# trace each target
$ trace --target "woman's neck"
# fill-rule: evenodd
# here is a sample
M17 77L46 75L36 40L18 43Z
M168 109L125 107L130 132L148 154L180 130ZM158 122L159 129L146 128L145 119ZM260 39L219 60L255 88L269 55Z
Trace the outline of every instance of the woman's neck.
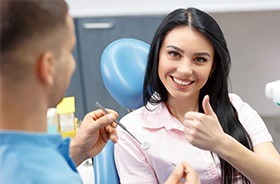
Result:
M181 123L183 122L185 113L186 113L190 111L198 111L199 107L198 102L198 97L194 96L184 100L180 99L176 99L172 97L169 97L167 103L166 101L166 105L171 115L177 118Z

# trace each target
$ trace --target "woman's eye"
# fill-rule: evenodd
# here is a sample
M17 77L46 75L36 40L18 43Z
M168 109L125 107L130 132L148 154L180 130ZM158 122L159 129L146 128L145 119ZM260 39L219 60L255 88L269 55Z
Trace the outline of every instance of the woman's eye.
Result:
M181 55L177 52L173 51L169 51L168 53L171 58L180 58Z
M195 58L195 61L198 62L206 62L208 60L206 58L202 57L199 57Z

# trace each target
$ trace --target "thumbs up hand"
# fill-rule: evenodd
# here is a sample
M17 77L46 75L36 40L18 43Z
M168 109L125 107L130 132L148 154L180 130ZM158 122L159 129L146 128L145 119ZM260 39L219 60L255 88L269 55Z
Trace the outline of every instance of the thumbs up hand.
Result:
M203 110L204 108L204 113L196 112L192 111L188 112L184 115L184 119L183 123L185 127L184 132L188 142L197 147L202 149L209 150L215 152L215 148L219 145L219 142L223 141L223 138L225 135L217 117L210 104L208 95L206 95L203 100L202 104Z
M215 113L212 108L210 103L210 99L208 95L207 95L203 98L202 105L205 115L208 115L218 120L218 119Z

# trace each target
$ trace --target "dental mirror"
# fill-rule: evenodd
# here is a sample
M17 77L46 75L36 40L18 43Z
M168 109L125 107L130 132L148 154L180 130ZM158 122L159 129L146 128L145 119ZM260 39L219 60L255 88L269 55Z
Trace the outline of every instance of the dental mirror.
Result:
M139 143L140 143L142 149L144 150L148 150L151 146L152 145L148 142L143 142L143 143L138 140L131 132L127 130L127 128L116 119L115 122L124 130ZM100 103L96 102L95 104L97 108L100 108L103 112L107 114L109 113Z

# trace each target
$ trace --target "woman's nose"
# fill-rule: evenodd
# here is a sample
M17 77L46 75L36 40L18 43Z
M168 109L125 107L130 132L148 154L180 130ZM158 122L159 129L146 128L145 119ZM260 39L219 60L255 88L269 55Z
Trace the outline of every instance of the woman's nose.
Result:
M180 74L181 75L183 76L190 75L193 73L193 67L191 61L188 59L184 59L186 60L182 60L179 64L178 62L177 70Z

